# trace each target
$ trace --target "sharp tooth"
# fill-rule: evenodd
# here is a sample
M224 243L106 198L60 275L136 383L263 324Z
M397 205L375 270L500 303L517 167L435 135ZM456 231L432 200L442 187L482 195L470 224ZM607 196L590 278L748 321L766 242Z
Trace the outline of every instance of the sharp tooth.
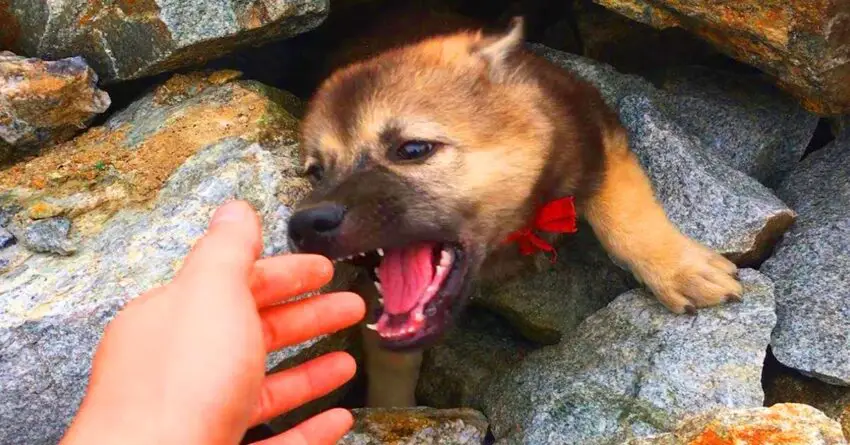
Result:
M415 314L414 312L414 320L417 322L421 322L425 320L424 314L420 312L416 312Z
M379 256L384 256L384 252L382 248L380 248L376 249L376 250Z
M435 285L430 285L429 287L428 285L427 291L430 293L436 293L438 289L439 288Z
M371 324L367 324L366 327L371 330L376 331L377 331L377 324L375 323Z
M375 275L379 277L380 277L379 270L380 269L376 268L374 270Z
M379 304L384 305L384 299L381 297L379 297L378 300Z
M439 265L437 266L436 267L436 275L440 275L444 272L445 268L444 266Z
M363 252L361 252L360 251L359 256L364 257L367 255Z
M441 253L441 264L445 266L449 265L451 260L451 255L448 251L444 250Z
M353 259L353 255L350 255L345 258L349 260Z
M382 290L382 288L379 282L375 281L374 284L374 285L379 292L383 291Z

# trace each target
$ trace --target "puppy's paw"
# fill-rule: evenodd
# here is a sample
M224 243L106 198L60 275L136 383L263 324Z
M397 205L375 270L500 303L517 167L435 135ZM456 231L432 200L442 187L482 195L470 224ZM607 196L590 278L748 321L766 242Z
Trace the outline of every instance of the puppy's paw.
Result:
M654 257L654 261L643 265L637 273L638 277L668 309L678 314L686 313L694 314L697 308L708 307L731 301L740 301L743 291L742 286L736 277L737 271L736 265L714 251L684 236L680 236L675 242L667 244L668 250Z

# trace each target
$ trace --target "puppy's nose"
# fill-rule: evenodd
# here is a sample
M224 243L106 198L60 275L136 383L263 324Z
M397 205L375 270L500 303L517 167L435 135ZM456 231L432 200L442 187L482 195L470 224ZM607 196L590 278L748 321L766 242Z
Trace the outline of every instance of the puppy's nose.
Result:
M345 207L337 204L325 204L296 212L290 219L288 225L289 234L293 241L300 245L304 240L308 240L317 235L326 235L333 231L340 226L345 216Z

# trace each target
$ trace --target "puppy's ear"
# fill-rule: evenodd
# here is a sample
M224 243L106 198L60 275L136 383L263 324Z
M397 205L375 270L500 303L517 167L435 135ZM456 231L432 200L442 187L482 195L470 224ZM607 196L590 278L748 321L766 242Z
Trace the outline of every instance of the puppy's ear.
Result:
M508 57L522 47L524 40L524 19L520 16L515 16L511 20L507 30L499 35L482 38L472 47L472 53L484 59L488 64L495 80L504 74L506 69L506 61Z

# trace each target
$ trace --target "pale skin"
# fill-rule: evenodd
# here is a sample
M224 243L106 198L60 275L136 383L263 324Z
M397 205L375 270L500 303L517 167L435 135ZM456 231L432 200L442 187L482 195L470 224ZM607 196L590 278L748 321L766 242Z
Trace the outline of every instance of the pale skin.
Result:
M362 298L352 293L331 293L289 303L287 298L318 289L332 279L333 267L328 259L315 255L289 255L259 259L262 240L259 218L247 203L235 201L222 206L213 217L208 233L200 239L173 280L162 287L153 289L131 301L107 327L96 352L87 393L61 444L238 444L247 429L333 391L354 376L357 364L346 352L333 352L293 368L270 375L265 374L266 353L349 327L361 320L366 312ZM332 408L275 437L259 442L263 445L336 443L351 427L354 419L347 410Z

